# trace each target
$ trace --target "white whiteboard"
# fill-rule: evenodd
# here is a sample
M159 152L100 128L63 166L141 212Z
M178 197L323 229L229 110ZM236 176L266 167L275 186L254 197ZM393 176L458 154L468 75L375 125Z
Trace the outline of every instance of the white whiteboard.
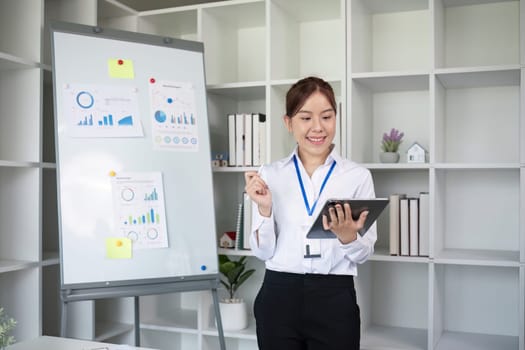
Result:
M203 47L201 43L170 39L149 35L108 30L79 25L56 23L51 27L52 33L59 216L61 273L62 288L132 285L192 278L207 278L218 273L215 223L204 70ZM146 208L144 192L147 187L135 186L137 205L128 222L122 218L123 209L113 195L119 190L115 180L120 174L160 174L162 187L154 190L163 195L164 216L151 212L151 217L157 225L162 221L167 235L162 237L168 247L158 247L163 241L149 234L146 221L136 223L137 212ZM185 103L192 112L183 117L188 125L172 126L165 131L154 123L166 122L166 113L155 112L155 96L149 95L165 90L152 88L174 83L185 88L185 95L177 102L178 89L169 99L170 103ZM116 237L133 238L131 257L122 258L109 255L107 245ZM120 76L114 69L115 58L119 63L132 64L134 68ZM192 141L185 140L187 149L181 143L185 132ZM108 109L114 109L114 115L101 115ZM171 111L172 120L184 122ZM117 113L129 114L126 119Z

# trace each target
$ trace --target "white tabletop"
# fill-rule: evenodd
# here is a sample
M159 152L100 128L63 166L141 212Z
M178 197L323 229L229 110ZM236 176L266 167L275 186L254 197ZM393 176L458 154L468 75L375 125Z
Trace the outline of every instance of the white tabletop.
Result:
M41 337L34 339L13 344L6 349L9 350L139 350L155 350L149 348L135 347L127 345L120 345L97 342L65 338L46 336L41 336Z

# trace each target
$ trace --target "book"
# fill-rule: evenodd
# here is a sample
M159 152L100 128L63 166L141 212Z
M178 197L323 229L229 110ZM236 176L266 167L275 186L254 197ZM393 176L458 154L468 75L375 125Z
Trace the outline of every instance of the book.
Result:
M253 166L259 166L265 163L266 157L266 118L265 114L259 113L252 113L252 117L253 145Z
M243 202L241 201L238 205L237 209L236 222L236 235L235 248L236 250L240 250L242 242L243 218Z
M253 166L253 139L254 141L253 132L253 127L252 129L253 122L252 114L244 114L244 157L243 166Z
M236 161L234 166L244 166L244 151L245 147L244 138L244 114L238 112L235 116L235 140L236 148L235 157Z
M407 197L403 194L393 194L389 196L389 211L390 243L389 245L390 255L394 255L396 256L400 254L400 202L399 204L400 198L404 198Z
M429 256L429 242L430 238L429 236L430 226L429 217L430 213L429 202L429 192L421 192L419 195L419 256Z
M400 256L408 256L409 254L409 198L400 198Z
M409 256L419 256L419 198L415 197L409 199Z
M252 200L245 191L243 194L243 228L242 233L243 237L241 242L240 249L248 250L251 249L250 244L250 237L252 230Z
M230 166L235 166L236 164L236 130L235 123L236 119L235 114L228 114L228 143L229 147L228 164Z

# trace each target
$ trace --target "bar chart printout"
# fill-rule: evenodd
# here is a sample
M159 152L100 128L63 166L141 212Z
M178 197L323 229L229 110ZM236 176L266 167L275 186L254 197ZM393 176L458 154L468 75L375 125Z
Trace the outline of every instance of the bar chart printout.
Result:
M163 248L168 247L168 242L162 174L155 172L147 172L141 173L135 172L119 173L112 177L112 189L115 213L116 226L120 236L126 237L132 239L133 249L142 249Z
M152 137L154 149L160 150L189 151L194 152L199 150L198 126L196 112L194 86L190 83L161 81L155 81L150 84L150 107L152 130Z
M65 84L63 91L64 110L68 113L68 134L74 137L143 137L144 135L139 116L138 99L138 90L133 87L115 87L84 84Z

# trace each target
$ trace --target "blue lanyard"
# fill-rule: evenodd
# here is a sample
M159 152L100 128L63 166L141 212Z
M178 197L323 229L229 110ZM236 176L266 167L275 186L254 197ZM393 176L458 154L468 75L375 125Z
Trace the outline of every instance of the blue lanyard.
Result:
M334 160L327 174L324 179L320 189L319 194L317 198L313 204L312 208L310 208L304 187L304 186L300 172L296 155L294 153L293 158L297 176L300 186L305 205L307 212L309 216L312 216L320 196L336 164L336 161Z

